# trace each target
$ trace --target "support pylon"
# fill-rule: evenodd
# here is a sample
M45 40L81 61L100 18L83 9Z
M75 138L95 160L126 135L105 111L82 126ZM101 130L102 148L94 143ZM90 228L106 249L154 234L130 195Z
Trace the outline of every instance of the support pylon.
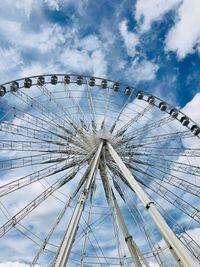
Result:
M95 155L92 160L91 165L90 163L89 168L90 168L87 180L83 190L80 196L69 224L60 247L58 251L54 261L52 267L65 267L75 238L76 232L77 232L80 220L87 198L89 189L92 182L92 179L98 164L99 159L101 152L103 144L102 140Z
M179 265L185 267L197 267L197 265L191 256L177 237L165 221L157 209L153 201L151 201L147 195L138 183L134 177L123 162L117 153L109 142L107 142L108 151L112 157L123 174L124 177L139 198L154 221L158 228L161 234L168 245L173 252L172 255L177 255L174 257L178 264Z

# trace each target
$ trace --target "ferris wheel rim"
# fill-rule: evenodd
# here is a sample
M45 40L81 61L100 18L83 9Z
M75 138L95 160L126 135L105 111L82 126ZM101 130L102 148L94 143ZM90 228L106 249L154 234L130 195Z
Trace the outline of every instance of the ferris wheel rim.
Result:
M132 90L131 91L135 93L135 97L139 100L145 100L143 101L147 102L157 108L158 108L165 113L169 115L173 115L170 113L173 109L179 113L176 117L172 116L175 119L180 122L183 117L189 120L189 121L186 126L187 130L190 130L193 134L195 136L199 138L199 135L192 131L194 130L198 130L199 126L191 119L187 116L181 111L173 107L166 102L150 94L143 92L144 91L134 89L134 87L127 85L123 85L124 89L128 88ZM86 83L89 79L93 78L96 79L101 83L99 84L95 84L95 86L99 87L103 87L102 82L106 80L106 83L111 83L112 85L117 84L121 87L122 84L115 81L109 80L103 78L90 76L86 76L77 74L45 74L47 75L42 75L30 76L23 78L11 81L8 82L0 85L0 89L4 88L5 87L7 89L12 83L16 82L20 82L31 81L27 79L38 79L38 78L43 76L51 78L53 75L53 77L57 76L62 78L67 75L71 77L76 78L75 79L72 83L79 85L76 80L81 77L85 79L86 79ZM150 96L151 98L153 97L156 102L150 103L149 100ZM23 85L16 89L28 88L22 84ZM104 85L103 89L107 88L112 89L112 88L107 85L106 86ZM44 83L45 85L52 84L49 80L48 82ZM64 83L63 79L62 81L57 81L58 85L60 83ZM32 81L30 87L36 85L41 86L37 84L32 84ZM159 106L162 104L166 105L166 108L162 106L163 107ZM140 98L138 94L139 94L143 95L141 99ZM198 128L191 129L194 125ZM7 93L12 91L13 90L7 91L6 89ZM80 85L84 84L84 82L83 81ZM192 123L193 125L190 124Z
M80 74L70 73L50 73L46 74L42 74L30 76L25 76L25 77L13 80L0 84L0 90L2 93L0 97L4 96L7 92L12 92L12 83L16 83L17 86L16 91L23 88L27 88L24 83L19 86L19 82L31 81L30 87L35 85L40 86L48 84L52 84L50 80L48 82L44 81L44 84L40 84L36 83L32 84L32 79L37 79L40 77L49 77L47 78L56 77L72 77L77 79L68 82L80 85L88 83L87 79L92 79L100 81L101 83L99 84L94 83L94 85L98 87L102 87L102 82L106 82L106 86L102 88L105 88L114 89L114 85L119 85L119 91L122 85L126 91L128 87L131 91L131 95L134 91L137 98L150 103L152 105L158 108L164 112L170 115L177 120L183 125L189 129L194 135L200 138L200 125L199 125L187 115L178 108L171 105L164 100L154 95L139 89L136 89L134 86L123 83L105 78L97 76L93 76ZM62 80L56 81L56 83L65 83L63 78ZM80 84L77 83L78 78L82 80ZM108 86L107 83L111 83L112 87ZM156 101L159 103L155 104L155 102ZM85 81L82 79L86 79ZM124 92L126 95L125 91Z

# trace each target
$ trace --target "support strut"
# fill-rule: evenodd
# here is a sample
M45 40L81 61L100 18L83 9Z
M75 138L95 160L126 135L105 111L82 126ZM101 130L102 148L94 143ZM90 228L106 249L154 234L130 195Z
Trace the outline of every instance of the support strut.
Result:
M139 249L133 239L129 232L124 220L123 215L122 215L118 204L113 191L110 185L106 169L107 169L105 155L105 150L103 147L102 157L102 161L99 166L100 168L100 172L105 192L108 203L109 204L110 202L110 204L113 209L115 213L116 218L121 229L126 243L128 248L131 255L131 257L135 267L142 267L142 264L140 258L141 258L145 266L145 267L149 267L148 263L147 263Z
M92 179L98 164L103 144L102 140L99 145L98 149L89 166L89 172L87 180L83 190L80 196L74 211L67 229L60 247L58 251L54 261L52 267L65 267L72 247L78 227L79 223L87 198L89 189L92 182Z
M194 261L193 259L180 241L165 221L157 209L155 205L149 198L142 188L140 186L134 177L123 162L117 153L109 142L107 142L107 147L109 152L116 163L123 174L125 178L131 187L135 192L151 216L158 228L161 234L167 243L173 251L172 255L173 254L176 254L175 260L177 261L180 266L189 267L197 267L197 265Z
M114 205L119 223L123 233L132 258L134 263L135 263L135 267L142 267L142 265L140 259L141 258L143 262L145 267L149 267L149 265L146 260L143 256L139 249L137 245L130 234L124 220L123 215L122 215L118 204L113 192L112 191L113 201Z

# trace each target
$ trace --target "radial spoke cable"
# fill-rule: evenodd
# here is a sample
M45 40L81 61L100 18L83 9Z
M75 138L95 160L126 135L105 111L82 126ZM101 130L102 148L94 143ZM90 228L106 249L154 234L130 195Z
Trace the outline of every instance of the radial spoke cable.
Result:
M69 174L65 175L48 188L32 201L19 212L16 214L9 220L3 225L0 228L0 237L1 237L5 234L20 221L25 217L39 205L51 195L58 189L71 180L77 173L79 168L75 168L71 174Z

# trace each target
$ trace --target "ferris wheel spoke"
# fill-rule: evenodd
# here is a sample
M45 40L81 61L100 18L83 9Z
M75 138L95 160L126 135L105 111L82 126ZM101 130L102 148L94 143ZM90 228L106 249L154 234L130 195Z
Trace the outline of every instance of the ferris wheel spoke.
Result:
M5 122L0 124L0 132L4 132L9 133L15 135L23 136L27 138L30 138L42 141L53 141L66 140L68 141L68 139L66 136L58 134L51 132L43 131L33 128L23 126L15 124L7 123L6 124ZM74 139L69 139L72 140ZM47 139L48 138L50 139Z
M144 133L144 131L156 130L161 127L168 123L173 121L175 119L170 116L169 116L162 118L159 120L145 125L137 129L133 129L135 130L123 135L124 138L126 138L133 134L133 135L137 135L138 136L142 133Z
M60 143L60 144L57 142L53 143L52 141L51 143L49 142L33 141L17 140L19 141L5 140L0 140L0 150L5 151L11 150L12 151L19 151L23 152L27 151L38 152L60 153L73 154L79 154L79 152L77 149L77 148L68 148L70 147L69 144Z
M130 120L125 124L117 131L116 136L120 136L122 135L137 122L138 122L138 120L142 118L144 116L145 116L146 113L149 112L150 108L151 110L153 106L151 105L149 105L145 108L139 113Z
M175 140L180 141L181 139L193 137L193 135L192 133L187 131L182 131L184 132L180 132L164 134L158 135L160 134L145 137L140 140L141 138L140 134L138 137L135 135L131 136L133 137L126 138L120 143L128 148L143 147L147 147L150 145L160 145L166 141L172 141L170 140L177 141ZM158 147L159 149L159 146Z
M141 147L138 149L137 147L128 149L127 147L127 151L123 151L123 156L131 156L138 155L151 157L149 156L153 155L151 156L163 155L163 157L171 157L175 156L182 157L200 157L200 149L196 148L187 148L165 147L161 148L154 146L143 146L145 147Z
M165 172L162 170L157 170L163 174L159 180L161 180L163 182L173 186L186 192L195 196L199 196L200 192L200 187L197 185L180 178L174 175L170 175L169 173ZM154 175L156 178L157 180L159 175ZM151 174L152 175L153 175L152 171Z
M27 156L5 160L0 161L0 171L8 170L17 168L21 168L30 166L43 164L57 162L65 161L71 158L69 157L71 156L67 156L66 153L61 154L57 155L49 153L43 153L34 155L30 156Z
M162 168L157 168L157 166L155 165L151 168L153 169L148 168L144 171L141 169L135 166L133 166L130 164L128 164L129 168L137 172L149 177L150 179L154 178L174 187L184 191L195 196L199 196L200 192L200 187L197 185L172 174L171 175L169 171L166 171ZM156 175L155 171L159 172ZM161 172L161 176L160 174Z
M52 122L60 128L65 129L67 130L65 131L72 134L72 132L67 128L70 126L69 123L68 123L62 119L56 114L51 111L50 111L43 105L37 101L33 98L29 96L20 90L19 90L15 93L12 94L14 95L27 104L32 107L35 111L40 112L40 114L44 116L52 123Z
M159 159L162 163L164 162L167 167L173 169L177 171L175 172L182 172L187 173L191 175L200 176L200 167L195 165L189 164L182 162L174 161L167 159L163 159L156 156L152 156L152 162L155 158L158 163Z
M156 169L160 170L165 169L163 170L168 170L175 171L177 173L181 173L188 174L194 176L198 176L199 178L200 174L200 170L198 166L195 166L191 165L191 170L190 167L186 165L188 164L183 164L175 162L178 163L171 166L170 168L170 166L165 164L161 165L157 164L155 166Z
M67 132L65 128L63 127L59 127L51 122L41 117L39 119L39 117L32 114L26 113L28 112L22 111L20 110L15 107L12 107L13 111L13 116L26 123L36 127L39 129L43 129L41 130L46 131L53 132L59 134L66 134ZM61 129L62 131L62 132L60 131Z
M154 180L147 184L146 182L142 181L142 183L144 186L152 191L157 194L175 207L180 210L194 220L198 222L200 222L200 210L192 205L176 194L174 193L166 187L162 185Z
M200 256L200 247L194 239L189 235L185 229L178 224L177 220L176 220L168 213L166 213L166 212L160 204L154 199L156 198L152 198L152 199L156 204L159 208L161 212L166 219L170 221L170 222L173 226L173 228L177 231L176 235L178 238L182 243L192 254L195 258L199 260ZM149 196L151 195L147 192L147 193Z
M177 235L177 236L182 243L194 256L199 262L200 260L200 247L194 239L185 231L184 230L181 234Z
M105 90L106 90L105 96L105 100L103 101L105 101L104 105L103 118L104 123L106 123L106 121L108 118L107 114L108 115L109 106L110 102L109 104L110 98L111 90L108 86Z
M92 95L91 88L89 85L88 78L86 81L87 95L88 103L90 108L91 114L92 120L91 118L92 126L93 130L96 131L96 118L94 104Z
M40 117L25 111L23 111L17 107L8 105L10 109L9 110L10 114L12 111L12 116L27 123L35 126L44 130L51 130L54 132L59 133L60 131L58 130L62 130L61 134L62 133L67 133L67 129L63 128L65 127L60 127L51 121L50 121L44 117L43 118L40 114Z
M79 119L83 127L83 128L87 129L88 127L87 123L85 123L86 121L85 115L81 107L78 102L77 102L73 96L73 94L68 85L64 83L64 89L66 96L67 94L68 99L70 99L77 112L76 114L79 114Z
M108 168L113 175L117 177L121 177L120 178L126 185L127 186L132 190L129 184L124 178L122 174L118 168L115 164L111 164L110 162L108 163L107 164ZM122 198L123 200L123 195L118 186L115 184L115 185L117 188L117 190Z
M0 227L0 237L2 237L4 235L24 218L37 207L43 202L51 195L57 190L74 178L78 171L78 168L74 168L74 170L69 172L71 173L70 174L68 173L63 176L57 181L52 185L49 187L38 196L32 201L18 212L13 217Z
M71 143L75 141L72 139L67 142L64 143L59 141L52 141L45 139L42 141L39 140L37 141L17 140L19 141L8 140L2 139L4 140L0 140L0 150L5 151L19 151L23 152L28 151L56 153L58 154L60 153L64 153L68 155L85 155L85 151L81 150L79 146L75 146L75 145Z
M88 231L91 235L91 239L89 234L88 236L88 240L90 243L101 266L103 263L101 262L101 258L103 258L107 266L111 266L110 265L108 261L106 256L105 255L103 250L98 241L98 239L96 236L96 232L95 228L103 222L104 222L106 218L110 216L110 214L105 214L103 218L101 217L99 218L91 224L88 225L84 218L84 220L87 226L85 229L82 226L82 232L80 236L76 238L74 245L75 246L79 243L81 239L85 236L85 232ZM90 258L88 257L90 256L84 255L86 260L86 258ZM101 255L100 257L98 254L99 252Z
M75 122L71 115L66 108L64 108L62 104L60 103L62 102L57 102L57 101L54 95L51 91L49 91L45 85L41 86L38 86L39 90L47 97L49 101L53 102L57 108L61 113L62 115L62 119L76 130L78 129L77 126L77 122Z
M19 222L18 226L13 227L19 232L19 233L23 235L34 243L38 246L42 245L41 244L41 241L43 241L39 236L34 233L29 229L22 224L20 223ZM11 215L8 210L3 204L0 200L0 209L4 215L7 219L11 218Z
M70 160L72 161L62 162L56 163L44 168L32 173L22 177L18 179L16 179L10 182L0 186L0 197L1 197L21 188L31 184L42 179L44 179L50 176L58 173L68 169L77 165L82 161L78 160Z
M118 123L121 116L126 109L130 101L131 95L129 95L129 96L125 102L123 106L119 112L115 120L110 129L110 132L113 133L116 127L117 123Z
M13 114L10 113L12 113L12 109L7 110L6 108L6 111L4 107L0 107L0 111L1 110L3 115L1 115L0 122L0 123L6 120L7 118L8 120L7 116L8 117Z
M77 145L78 138L76 136L76 140L73 136L71 137L61 134L55 133L51 131L44 131L34 128L27 127L15 124L8 123L4 123L6 122L0 124L0 131L3 132L9 133L33 139L39 140L44 142L57 144L61 144L63 145L63 143L61 143L61 139L63 142L65 139L66 144L64 144L64 146L67 146L69 142L70 143L77 146L78 148L79 144Z
M132 160L133 164L138 163L154 168L157 170L163 170L167 171L168 170L174 171L178 173L185 173L194 176L200 176L200 167L198 166L190 165L185 163L181 163L176 161L173 161L165 159L165 160L160 157L155 157L155 159L153 159L154 157L153 155L151 160L149 157L146 161L142 160Z

